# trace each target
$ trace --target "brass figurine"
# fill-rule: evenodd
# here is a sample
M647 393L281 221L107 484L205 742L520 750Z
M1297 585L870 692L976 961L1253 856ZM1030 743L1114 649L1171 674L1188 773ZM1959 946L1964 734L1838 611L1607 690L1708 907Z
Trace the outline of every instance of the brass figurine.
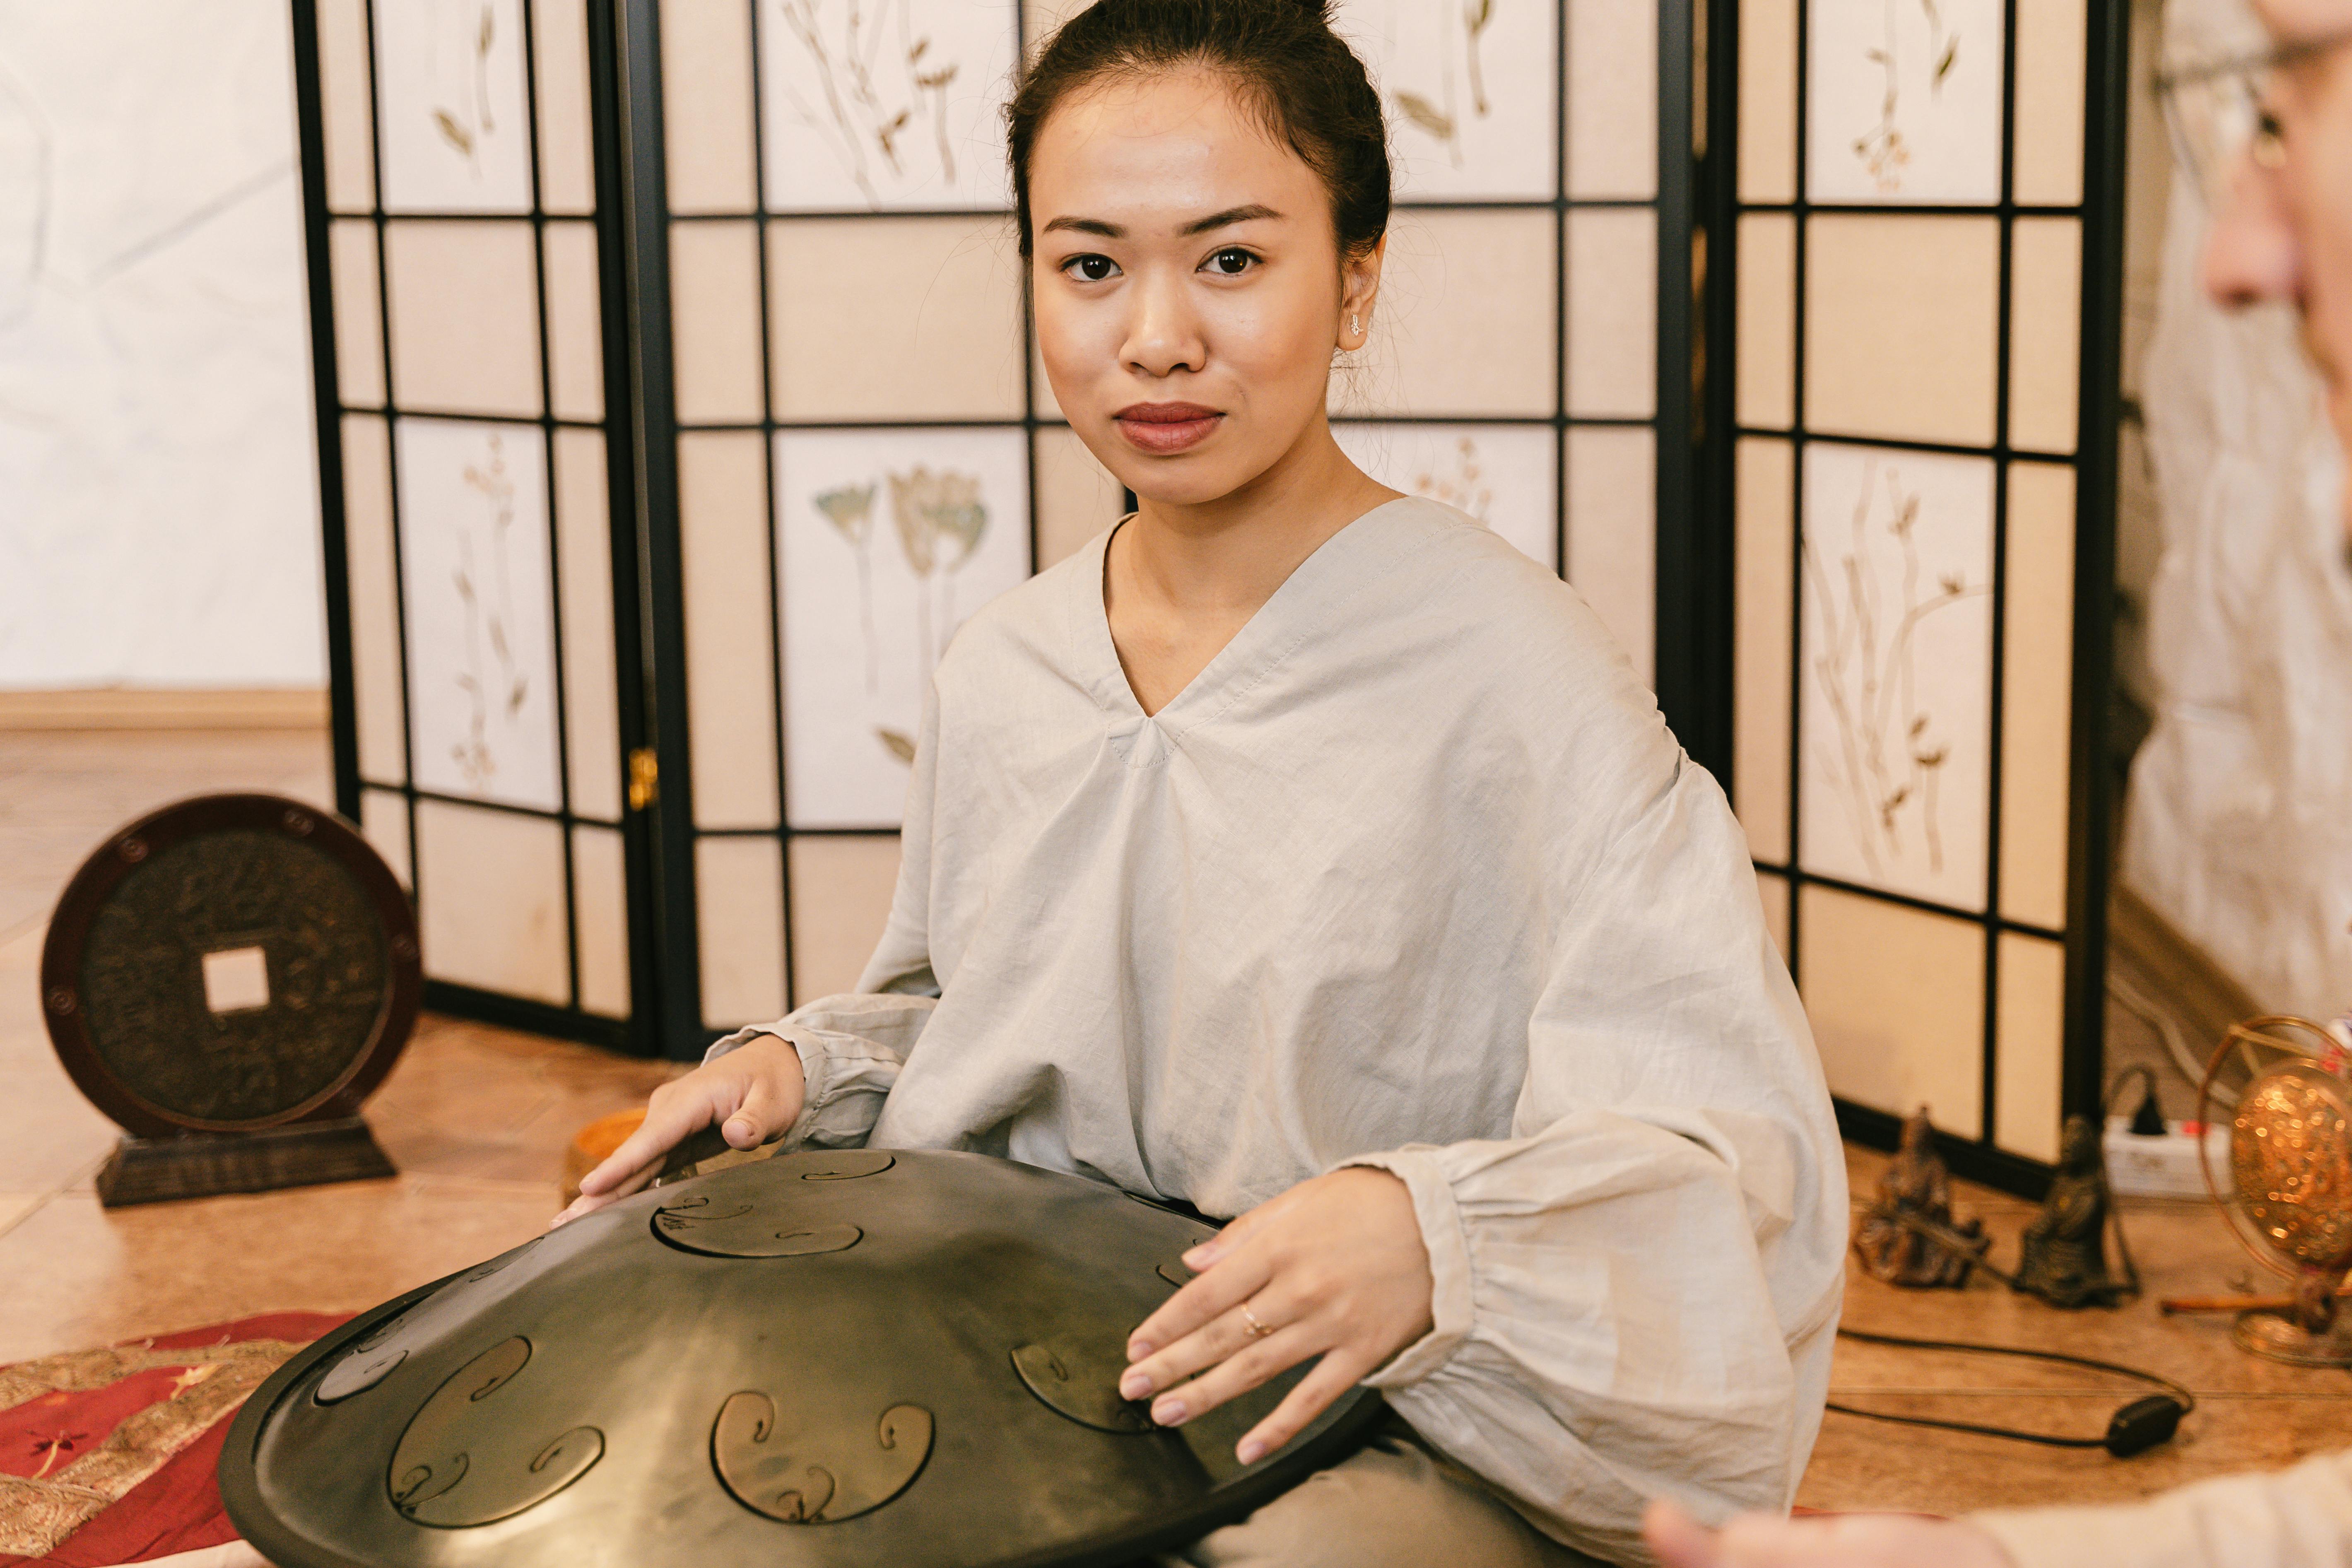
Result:
M1859 1220L1852 1245L1864 1269L1873 1277L1902 1287L1922 1289L1963 1287L1983 1245L1981 1220L1956 1215L1952 1208L1949 1173L1933 1143L1928 1108L1923 1106L1904 1122L1899 1151L1879 1179L1876 1203ZM1974 1244L1964 1252L1955 1242ZM1936 1230L1948 1234L1950 1241L1935 1235Z
M2098 1131L2088 1117L2069 1116L2063 1135L2060 1170L2038 1215L2024 1230L2013 1289L2036 1295L2055 1307L2071 1310L2089 1305L2111 1307L2139 1292L2139 1281L2118 1227L2117 1237L2124 1272L2120 1279L2109 1271L2104 1244L2113 1208Z

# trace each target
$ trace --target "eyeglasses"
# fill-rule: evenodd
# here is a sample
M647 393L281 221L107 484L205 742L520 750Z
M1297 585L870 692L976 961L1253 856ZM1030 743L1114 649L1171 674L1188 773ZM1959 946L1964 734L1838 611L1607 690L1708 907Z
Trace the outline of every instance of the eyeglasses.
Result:
M2271 88L2279 71L2352 43L2352 28L2317 37L2285 43L2262 52L2194 63L2158 74L2154 84L2179 155L2210 209L2219 210L2225 201L2241 159L2250 157L2259 167L2283 168L2286 153L2282 127L2271 107Z

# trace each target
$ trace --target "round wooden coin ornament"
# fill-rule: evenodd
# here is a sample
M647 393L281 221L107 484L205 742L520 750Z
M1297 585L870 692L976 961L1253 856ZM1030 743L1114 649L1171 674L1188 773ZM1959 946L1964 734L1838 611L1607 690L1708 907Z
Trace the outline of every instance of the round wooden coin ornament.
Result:
M101 1199L111 1205L393 1173L357 1112L398 1058L416 1019L423 983L415 917L395 876L348 822L309 805L268 795L216 795L186 800L144 816L110 837L70 880L48 927L40 972L43 1016L61 1064L83 1094L130 1134L98 1181Z

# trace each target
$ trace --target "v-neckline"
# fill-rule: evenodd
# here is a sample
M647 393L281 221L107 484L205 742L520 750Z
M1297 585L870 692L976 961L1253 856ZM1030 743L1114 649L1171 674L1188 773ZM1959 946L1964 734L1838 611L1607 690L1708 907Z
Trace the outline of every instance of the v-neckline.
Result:
M1278 627L1292 607L1336 574L1353 548L1339 542L1370 534L1361 526L1369 520L1417 498L1402 496L1370 508L1332 533L1301 562L1187 683L1155 711L1147 714L1120 658L1108 617L1108 558L1112 539L1135 515L1123 518L1090 545L1088 565L1074 576L1076 619L1095 668L1091 686L1097 702L1128 724L1196 722L1220 710L1210 705L1219 689L1229 688L1264 655L1266 668L1277 664L1294 644L1282 644Z

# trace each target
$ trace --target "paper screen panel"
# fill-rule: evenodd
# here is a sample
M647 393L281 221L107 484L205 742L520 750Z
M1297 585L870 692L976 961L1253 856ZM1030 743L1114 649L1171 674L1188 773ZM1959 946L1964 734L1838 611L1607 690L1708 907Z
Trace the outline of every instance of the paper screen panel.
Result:
M394 785L407 781L406 746L398 599L398 572L393 518L391 445L386 421L379 417L346 415L341 423L344 475L344 531L358 765L362 778Z
M1043 570L1073 554L1121 517L1123 505L1122 487L1067 426L1040 426L1034 434L1038 570Z
M628 1018L631 1008L631 983L624 836L614 829L579 826L572 829L574 923L578 973L578 1005L584 1011L612 1018Z
M1985 932L1978 923L1808 883L1799 891L1800 984L1832 1091L1841 1098L1895 1115L1906 1115L1925 1103L1937 1127L1971 1140L1981 1134Z
M1736 449L1736 545L1733 785L1737 811L1756 859L1784 864L1790 854L1790 696L1794 668L1791 631L1794 592L1793 447L1786 441L1747 437Z
M1549 571L1558 572L1560 509L1555 431L1546 426L1340 422L1332 427L1342 451L1371 478L1404 493L1439 501L1468 514Z
M1358 370L1343 371L1334 383L1334 414L1360 416L1395 413L1458 417L1551 416L1556 406L1557 227L1549 209L1454 210L1401 209L1391 221L1381 292Z
M702 837L694 846L702 1016L707 1028L724 1029L781 1018L788 1009L785 983L782 850L776 838L766 837Z
M771 571L764 442L753 432L686 434L679 438L680 544L683 561L688 733L692 750L694 821L702 828L765 828L779 823Z
M1993 204L2000 199L2005 39L2004 0L1937 0L1931 5L1887 0L1809 0L1807 195L1813 203Z
M2000 900L2005 917L2054 930L2064 926L2069 858L2074 572L2075 480L2072 467L2019 462L2010 467L2005 588Z
M762 122L768 209L777 212L906 208L1004 210L1010 207L1003 115L1004 97L1017 63L1018 6L1010 0L905 0L884 5L870 0L763 0L760 31Z
M1551 199L1556 190L1558 6L1551 4L1431 4L1426 0L1342 0L1333 18L1334 27L1365 62L1388 113L1396 194L1399 199Z
M757 231L753 222L677 222L670 226L671 317L677 415L681 424L748 423L759 421L765 411L759 325L761 321Z
M1795 418L1794 353L1796 327L1795 218L1784 214L1753 214L1738 219L1736 421L1743 426L1788 430Z
M593 214L595 205L586 0L531 0L536 70L533 82L540 142L541 205L549 213L572 215Z
M1649 208L1570 209L1565 216L1568 310L1568 415L1582 418L1649 418L1654 411L1656 382L1657 222Z
M899 868L900 841L896 836L797 836L793 841L790 854L793 1005L800 1005L819 997L854 990L887 925Z
M1984 909L1988 874L1994 464L1990 459L1818 443L1807 446L1803 473L1800 728L1802 864L1811 871L1966 910Z
M1789 947L1790 888L1786 878L1774 873L1760 870L1756 873L1756 884L1768 933L1785 963Z
M1994 1139L1999 1147L2030 1158L2054 1163L2059 1159L2062 1124L2065 951L2063 943L2006 931L1999 937L1997 989Z
M564 1007L571 1004L570 948L562 826L557 822L507 811L422 799L415 807L419 919L425 975L431 978Z
M567 757L571 809L577 816L616 823L623 810L613 579L613 522L609 504L604 436L597 431L567 428L555 431L553 468L559 552Z
M552 811L561 806L553 642L553 602L545 439L537 426L412 418L399 422L395 444L402 510L401 542L414 777L423 790Z
M1618 640L1645 685L1655 679L1655 453L1654 434L1645 427L1570 427L1567 436L1567 575Z
M368 213L374 205L374 148L366 0L316 0L324 157L324 175L329 210L338 213Z
M556 418L594 422L604 417L601 312L596 234L593 224L585 222L549 222L543 227L550 396Z
M664 0L660 13L667 195L673 214L720 213L749 214L756 205L751 0ZM797 0L788 0L783 10L800 11Z
M1776 204L1794 201L1797 162L1798 11L1802 0L1740 0L1738 17L1738 200L1753 204Z
M1566 132L1567 193L1571 198L1646 200L1655 195L1658 165L1657 46L1659 25L1655 0L1569 0L1568 92Z
M1807 221L1804 419L1814 431L1990 447L1994 437L2000 226L1991 216L1818 216Z
M900 821L911 758L932 669L958 626L980 606L1029 576L1027 442L1021 429L940 429L785 432L775 437L775 519L783 605L787 797L793 827L896 827Z
M771 225L769 251L773 395L777 418L801 421L1019 417L1022 414L1024 336L1020 262L1010 228L1001 218L782 219Z
M2082 277L2080 221L2071 217L2021 218L2014 223L2012 239L2010 384L2010 444L2018 449L2066 455L2074 449L2080 391Z
M346 407L382 407L385 402L383 340L377 236L373 223L364 220L340 220L331 223L329 233L336 360L340 399Z
M403 409L537 418L542 410L537 266L532 226L528 222L404 220L389 224L385 237L394 395Z
M373 6L383 204L390 212L530 212L532 203L530 116L527 92L522 0L382 0Z
M2082 202L2088 26L2084 0L2032 0L2017 6L2017 79L2015 95L2012 195L2020 205L2070 205Z
M383 860L404 889L414 886L408 798L403 794L389 790L363 789L361 797L360 823L362 836Z

